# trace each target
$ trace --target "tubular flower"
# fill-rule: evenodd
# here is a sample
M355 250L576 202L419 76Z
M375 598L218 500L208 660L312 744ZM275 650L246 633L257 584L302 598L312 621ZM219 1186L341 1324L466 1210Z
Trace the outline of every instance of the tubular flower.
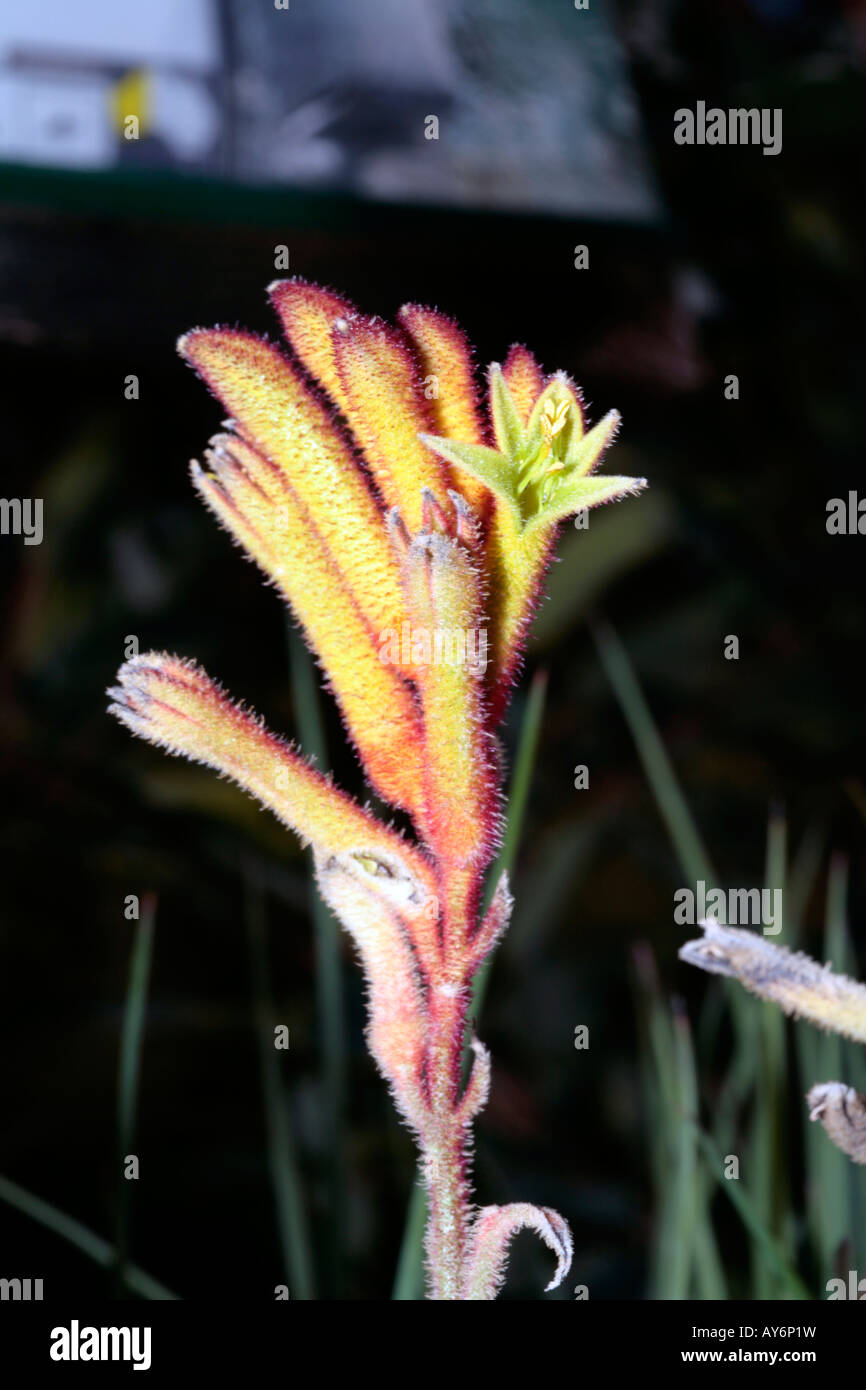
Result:
M552 1289L566 1276L572 1254L569 1227L557 1213L524 1203L478 1209L470 1201L468 1179L472 1121L487 1101L490 1055L476 1038L469 1081L460 1080L471 979L507 926L512 901L504 875L483 915L482 889L500 840L502 763L496 737L559 526L571 514L641 489L645 480L594 474L620 423L615 411L588 429L579 392L561 372L546 380L532 355L519 345L489 370L486 400L476 388L472 351L458 326L440 312L412 304L401 310L397 328L361 314L339 295L296 279L271 284L269 293L288 343L288 352L237 328L194 329L177 346L231 418L192 469L193 484L211 510L283 596L322 669L372 789L410 817L415 837L404 837L345 794L289 744L272 734L193 662L154 652L122 666L109 708L134 734L231 777L313 847L319 891L354 940L368 984L368 1044L401 1113L417 1137L430 1211L426 1240L430 1297L437 1299L492 1299L502 1283L510 1238L522 1226L534 1228L558 1256Z

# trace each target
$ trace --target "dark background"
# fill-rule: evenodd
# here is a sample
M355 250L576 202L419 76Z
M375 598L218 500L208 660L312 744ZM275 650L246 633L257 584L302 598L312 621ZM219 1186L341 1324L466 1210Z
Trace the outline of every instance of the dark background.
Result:
M276 333L264 296L278 243L290 246L291 271L336 287L368 311L391 316L406 299L435 304L460 318L486 364L518 339L581 382L596 418L615 405L625 417L613 468L650 479L651 492L603 513L589 567L569 537L526 669L550 669L548 705L517 871L514 927L497 957L479 1030L494 1054L494 1092L478 1127L476 1186L480 1201L532 1200L558 1207L574 1226L577 1260L569 1283L590 1283L593 1298L642 1296L652 1216L629 953L636 940L651 942L665 987L697 1005L707 983L678 962L671 900L682 874L584 621L591 605L613 621L628 650L723 882L760 884L768 808L784 806L794 844L811 829L851 860L853 938L862 944L864 808L862 537L826 535L826 501L861 486L864 388L863 264L866 13L860 3L636 3L607 6L637 105L659 212L640 220L378 204L336 191L241 187L153 169L99 176L5 168L2 185L0 359L5 496L45 498L45 541L37 548L3 536L2 857L0 1172L110 1238L116 1215L115 1098L118 1042L132 938L123 897L155 890L159 898L136 1144L143 1171L133 1195L133 1258L183 1297L269 1298L283 1277L268 1167L245 924L244 874L266 885L273 995L293 1040L282 1064L308 1209L320 1251L329 1232L308 866L297 846L237 791L132 739L103 712L125 639L194 657L281 731L297 729L282 608L193 497L185 469L219 424L219 409L173 353L174 338L191 325L229 322ZM414 1159L364 1046L361 977L346 953L350 1080L341 1283L320 1269L319 1296L388 1297L399 1248ZM44 1276L47 1296L107 1290L105 1274L53 1235L5 1206L0 1211L0 1275ZM783 107L784 150L679 148L672 140L674 109L695 103ZM547 1256L521 1240L507 1295L535 1298ZM360 786L329 709L330 760L344 785ZM819 954L820 878L806 920L806 944ZM573 790L574 764L590 765L590 790ZM573 1050L578 1023L590 1024L590 1052ZM740 636L740 661L723 660L725 635ZM590 270L572 268L574 245L589 246ZM124 377L139 375L140 400L124 401ZM739 375L740 400L723 399L727 374ZM504 737L511 749L525 681ZM573 130L573 157L590 133Z

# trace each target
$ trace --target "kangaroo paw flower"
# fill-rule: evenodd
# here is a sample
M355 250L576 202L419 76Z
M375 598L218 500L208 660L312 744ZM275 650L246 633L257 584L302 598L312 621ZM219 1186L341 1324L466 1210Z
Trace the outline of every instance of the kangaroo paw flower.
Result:
M486 401L476 387L472 349L458 325L437 310L406 304L395 327L367 316L336 292L296 279L273 282L268 291L289 351L238 328L193 329L177 346L231 418L190 471L196 492L289 605L319 663L366 775L381 798L409 814L416 834L410 840L371 814L225 693L199 666L174 656L150 652L121 666L110 711L136 735L231 778L313 847L317 886L357 948L368 989L368 1046L420 1148L430 1210L425 1239L432 1299L493 1299L503 1281L510 1239L523 1225L535 1229L557 1255L556 1287L570 1265L571 1239L567 1223L553 1211L524 1204L472 1210L468 1181L472 1122L488 1100L491 1066L488 1050L475 1038L469 1082L461 1084L472 978L508 925L512 902L504 873L482 918L485 876L501 835L502 767L497 732L560 524L571 513L639 490L644 480L593 474L619 427L615 411L587 430L580 393L561 372L547 379L526 347L512 346L503 368L490 367ZM835 1002L849 1024L860 1003L844 991Z
M485 425L475 390L473 356L471 347L457 324L441 313L410 303L401 309L398 316L416 352L424 382L431 424L435 434L462 440L468 443L483 444L485 436ZM454 470L456 483L470 508L484 521L494 500L485 484L458 466Z
M540 367L532 353L523 344L513 344L508 353L502 368L503 377L523 423L527 423L534 404L544 389L544 378Z
M312 379L318 382L345 416L348 412L348 400L338 371L334 346L333 330L338 321L346 322L358 316L358 309L347 300L333 292L297 278L275 281L268 288L268 294L281 322L287 340Z
M192 482L205 502L279 590L301 624L310 645L323 668L370 781L383 798L417 816L421 808L419 790L423 768L423 751L417 702L398 665L380 661L380 631L401 625L405 614L399 587L391 597L379 590L375 602L353 591L297 493L268 461L240 439L222 434L214 439L205 456L205 468L192 464ZM399 574L394 564L394 579L399 585Z
M619 415L613 410L587 434L579 395L565 374L557 374L531 399L541 375L526 350L512 350L509 374L519 394L515 399L504 371L495 363L489 371L489 406L494 446L424 434L422 440L452 465L471 474L494 494L496 505L490 529L490 592L494 616L491 715L494 722L501 716L553 549L559 524L572 514L642 490L646 480L622 477L590 477L618 431Z
M466 470L496 494L524 528L557 522L579 510L645 486L645 479L607 478L608 490L590 487L585 478L594 471L618 430L619 414L613 410L597 425L585 434L580 398L566 376L557 373L538 398L526 423L512 396L501 369L495 365L490 369L490 405L496 448L425 434L421 438L447 461Z
M483 700L483 679L487 661L487 641L480 576L466 547L444 535L422 532L411 541L403 565L403 580L412 641L414 673L426 738L425 787L427 835L444 865L455 869L487 861L495 832L495 790L492 783Z
M359 316L349 320L337 320L332 330L335 360L345 399L345 412L354 437L368 463L386 506L398 506L411 530L421 526L421 487L429 488L442 504L446 501L450 475L436 454L427 449L419 436L431 423L414 360L401 335L380 321Z

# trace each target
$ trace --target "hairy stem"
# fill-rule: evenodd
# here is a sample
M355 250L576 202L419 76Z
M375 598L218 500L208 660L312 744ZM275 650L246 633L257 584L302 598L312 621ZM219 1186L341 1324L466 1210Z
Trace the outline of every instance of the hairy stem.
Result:
M430 1039L428 1055L428 1079L430 1098L430 1126L426 1136L424 1167L429 1199L429 1217L425 1241L430 1281L430 1296L436 1300L459 1300L468 1220L465 1162L466 1131L458 1112L458 1079L468 997L466 986L460 980L434 985L430 999Z

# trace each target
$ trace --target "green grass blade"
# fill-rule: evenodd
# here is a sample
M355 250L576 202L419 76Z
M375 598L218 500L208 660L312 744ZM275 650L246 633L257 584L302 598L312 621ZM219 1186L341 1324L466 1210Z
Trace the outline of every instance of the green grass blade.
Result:
M625 647L609 623L596 619L589 625L603 666L635 743L650 787L664 822L686 882L695 883L702 879L708 888L718 883L715 870L684 796ZM753 1004L735 982L725 981L723 987L726 1003L731 1015L735 1037L734 1057L719 1104L717 1125L732 1132L736 1109L746 1098L753 1085L755 1020Z
M343 1290L343 1239L347 1218L345 1159L347 1148L345 1126L348 1083L348 1073L342 947L339 925L322 900L311 877L310 907L314 930L318 1025L323 1064L325 1126L330 1138L327 1175L329 1220L326 1253L328 1284L333 1297L339 1298ZM322 771L327 769L327 749L314 661L297 631L289 629L289 658L299 740L305 754L313 756Z
M320 701L315 663L301 635L290 623L287 628L290 676L293 693L298 735L304 755L314 758L322 771L326 771L326 741Z
M668 1298L683 1300L689 1297L694 1251L694 1238L697 1214L697 1150L695 1133L697 1125L697 1083L690 1029L684 1008L677 1003L672 1015L675 1073L677 1092L675 1109L671 1117L673 1128L674 1177L670 1186L671 1206L664 1235L670 1249L666 1259L670 1288Z
M78 1249L97 1264L106 1269L113 1269L118 1261L116 1248L74 1218L5 1177L0 1176L0 1199L16 1210L44 1227ZM177 1300L178 1296L135 1264L125 1266L125 1284L130 1291L148 1300Z
M589 625L602 664L633 737L648 780L666 825L680 864L690 881L694 883L702 879L708 887L716 883L712 864L679 785L671 762L637 679L626 649L609 623L596 619Z
M152 958L156 908L156 896L150 892L141 898L141 914L135 929L121 1032L117 1090L118 1194L117 1211L115 1282L120 1295L128 1284L127 1269L130 1245L131 1207L134 1183L124 1176L125 1159L134 1152L135 1135L145 1018Z
M423 1261L423 1241L427 1218L427 1203L425 1190L419 1178L414 1185L409 1204L392 1295L393 1301L418 1301L424 1298Z
M245 915L248 929L255 1023L259 1044L269 1164L276 1202L279 1235L290 1298L305 1301L315 1298L311 1246L286 1096L284 1092L274 1040L275 1017L270 993L266 916L264 894L248 870L245 876Z
M548 672L541 667L534 675L531 682L522 719L508 799L506 826L501 849L489 875L484 907L489 906L503 872L512 873L521 838L526 809L537 753L548 685Z
M848 862L842 855L836 854L831 857L827 889L827 941L826 958L832 962L835 970L862 979L863 974L854 951L848 924ZM843 1214L844 1228L843 1237L850 1239L851 1267L866 1271L866 1166L847 1162L846 1166L846 1202ZM841 1079L866 1095L866 1049L847 1040L838 1040L841 1045ZM823 1138L818 1125L810 1125ZM826 1074L816 1080L833 1079ZM824 1035L820 1035L822 1042L830 1040Z
M659 554L674 536L677 524L675 509L670 499L657 488L643 495L639 508L599 508L593 512L592 525L586 530L564 529L557 547L557 564L550 569L545 585L546 599L534 617L532 638L534 651L548 650L569 639L569 633L589 610L616 583ZM638 477L643 471L640 459L634 459Z
M778 1118L781 1112L780 1084L784 1059L784 1022L775 1011L772 1019L761 1016L760 1008L733 981L726 981L723 987L734 1030L734 1053L714 1118L714 1133L722 1151L726 1153L735 1131L737 1113L756 1085L756 1057L762 1086L762 1104L770 1102L770 1117L760 1119L756 1153L759 1164L760 1202L763 1209L773 1200L772 1191L774 1154L779 1155ZM699 831L693 819L623 643L608 623L595 620L590 626L603 665L636 744L645 771L687 882L703 879L708 887L719 882ZM786 1255L785 1244L790 1243L791 1234L786 1227L781 1248L766 1226L763 1216L742 1193L742 1183L725 1182L726 1189L736 1189L736 1200L751 1219L745 1225L762 1249L753 1249L753 1268L757 1269L769 1239L776 1256L772 1267L788 1290L797 1278ZM779 875L779 841L778 834L773 846L772 873Z
M673 1015L662 995L652 950L646 943L638 943L633 952L638 1010L642 1085L645 1107L645 1126L651 1161L655 1206L650 1255L649 1297L656 1300L688 1298L692 1281L700 1298L727 1299L728 1291L712 1225L708 1178L696 1165L694 1129L697 1107L697 1088L692 1045L684 1015L679 1010Z
M804 834L797 852L788 870L785 889L784 916L785 944L792 948L799 946L800 935L811 895L819 874L824 853L826 837L825 830L817 823L812 823Z
M706 1161L707 1168L726 1194L755 1242L761 1246L767 1260L777 1274L787 1297L811 1300L812 1295L788 1261L783 1251L760 1220L739 1179L725 1177L722 1157L712 1140L704 1131L697 1128L697 1141Z
M786 1073L786 1026L784 1016L778 1008L768 1003L752 1003L757 1019L756 1078L755 1099L748 1152L749 1194L757 1219L786 1253L788 1259L793 1261L793 1248L787 1248L790 1233L784 1229L784 1219L788 1209L788 1177L783 1134L787 1084ZM787 858L787 828L784 815L773 811L768 824L765 885L770 890L781 889L784 904ZM754 1296L763 1300L779 1296L777 1272L766 1261L762 1248L752 1245L752 1282Z
M548 672L539 668L532 679L521 724L506 813L506 827L500 852L488 875L482 911L486 911L491 902L497 885L504 872L512 875L522 832L534 766L536 759L548 685ZM468 1016L470 1029L476 1026L482 1009L494 957L489 955L475 975ZM464 1054L464 1071L468 1064L468 1033Z
M807 1165L807 1209L809 1226L818 1262L820 1287L835 1274L840 1249L845 1241L851 1242L852 1256L862 1241L858 1218L863 1184L860 1170L830 1141L819 1126L809 1121L804 1107ZM804 1035L800 1045L803 1067L804 1090L819 1082L852 1080L852 1065L862 1059L862 1050L831 1033L825 1033L800 1025ZM846 859L834 854L830 861L827 883L825 913L824 956L837 972L849 973L853 968L847 929L848 869Z
M539 742L548 685L548 673L544 668L537 670L531 682L521 724L507 805L505 830L500 851L488 875L482 911L487 911L503 872L512 875L520 842ZM486 990L492 958L488 958L474 978L470 1017L477 1021Z
M703 1167L698 1175L698 1211L693 1238L694 1244L694 1267L695 1297L708 1301L718 1301L727 1299L729 1295L724 1270L713 1227L711 1207L708 1190L710 1181Z
M635 944L632 953L640 1035L640 1055L643 1068L644 1092L647 1109L647 1130L653 1170L657 1188L661 1189L668 1168L668 1117L675 1105L676 1085L674 1048L670 1022L662 997L654 955L648 943L642 941Z

